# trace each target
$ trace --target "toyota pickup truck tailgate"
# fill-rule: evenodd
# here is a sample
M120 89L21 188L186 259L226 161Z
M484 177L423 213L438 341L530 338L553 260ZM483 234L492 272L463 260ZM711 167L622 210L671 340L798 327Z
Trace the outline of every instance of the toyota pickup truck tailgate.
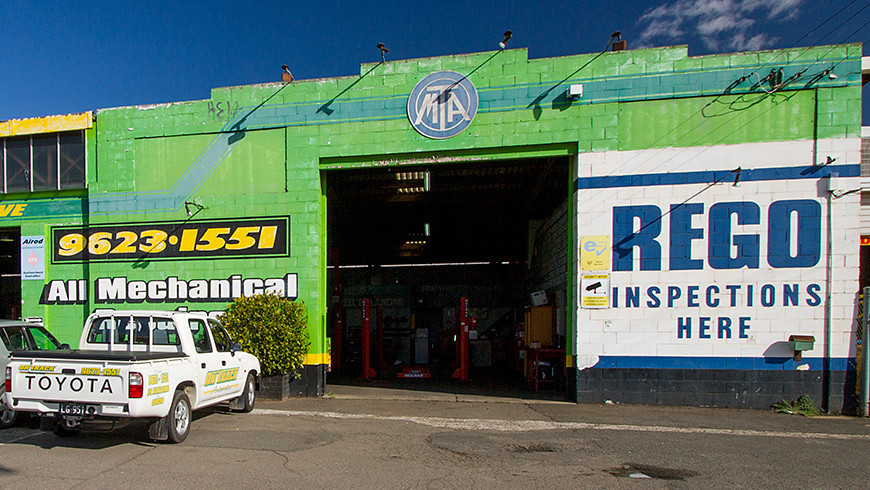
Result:
M27 411L71 413L77 410L87 410L86 414L99 415L129 415L130 387L130 372L139 372L139 383L144 386L153 362L163 362L185 356L181 354L153 353L122 353L99 351L54 351L50 353L43 351L17 351L12 354L9 364L11 379L11 390L6 395L13 409Z
M13 359L10 363L12 378L12 388L11 395L13 399L31 399L47 401L110 402L121 403L127 399L129 363L59 360L44 358L28 360Z

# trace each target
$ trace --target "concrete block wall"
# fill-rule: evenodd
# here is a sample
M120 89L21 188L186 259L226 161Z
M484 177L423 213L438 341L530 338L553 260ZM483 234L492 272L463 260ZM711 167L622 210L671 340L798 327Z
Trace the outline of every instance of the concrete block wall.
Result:
M550 217L543 221L536 231L533 248L534 248L529 273L529 291L545 290L552 297L557 290L566 291L568 280L568 266L570 262L568 255L569 249L566 244L570 243L569 228L568 199L564 203L554 210Z
M574 213L576 235L612 233L612 206L662 204L664 210L704 183L683 184L669 180L706 172L705 183L739 166L761 176L774 159L786 165L809 167L828 154L849 165L859 163L861 46L856 44L691 57L683 46L529 60L525 49L363 64L358 76L218 88L206 100L100 110L89 143L87 198L75 216L56 219L47 214L27 225L49 229L60 224L140 223L185 220L185 201L204 207L195 219L268 216L290 216L290 256L205 260L53 264L46 273L51 280L122 276L137 280L179 274L205 278L225 278L228 274L286 271L298 274L299 296L311 308L312 362L325 363L325 210L321 174L348 168L453 164L473 165L477 161L558 156L577 158L578 185L573 210L583 204L584 214ZM610 330L592 333L583 319L572 326L579 366L587 367L599 355L671 357L685 355L740 356L740 345L697 346L697 352L660 336L674 333L672 324L660 332L653 312L622 308ZM420 79L438 69L466 73L477 89L481 104L474 122L458 136L443 140L427 139L412 128L405 113L410 92ZM25 290L24 314L64 319L71 323L95 305L41 305L34 291ZM818 175L805 179L786 179L774 190L747 183L738 194L747 198L761 189L764 210L771 201L814 192L805 185ZM837 319L849 316L851 281L836 274L833 286ZM636 269L625 284L685 284L691 275L685 271L659 278ZM769 94L757 85L770 68L783 69L784 79L799 79ZM856 253L838 250L834 260L838 271L855 266ZM713 197L730 200L741 198L717 188L703 196L706 207L714 205ZM838 204L834 210L838 225L854 214L854 206ZM572 83L584 84L584 96L578 100L568 100L564 91ZM654 185L621 185L651 171L657 176ZM836 243L847 243L856 232L848 226L837 226ZM840 78L811 78L833 64ZM739 281L760 281L755 270L741 271ZM711 270L710 282L738 280ZM771 323L776 315L761 309L755 316ZM815 268L795 281L817 281ZM846 345L846 330L836 332L837 346ZM690 225L683 238L691 241L697 224ZM812 152L794 141L813 141ZM47 196L26 196L32 203ZM847 356L840 347L835 347L836 356Z
M861 153L861 177L870 177L870 127L862 128Z
M854 218L861 210L857 193L833 198L828 214L828 174L839 173L834 185L836 196L859 186L858 138L802 140L722 146L580 154L578 161L577 208L587 204L575 217L578 235L611 235L613 243L610 308L579 310L577 326L578 401L682 404L764 408L775 402L808 394L834 413L854 409L854 382L855 322L860 225ZM791 335L813 335L816 345L797 362L788 340ZM834 167L813 165L815 147L845 163ZM830 370L823 356L826 321L831 321ZM829 277L826 256L828 239L834 247ZM738 165L742 169L739 186L734 185ZM826 310L824 296L830 291L830 308ZM826 234L829 218L833 234Z

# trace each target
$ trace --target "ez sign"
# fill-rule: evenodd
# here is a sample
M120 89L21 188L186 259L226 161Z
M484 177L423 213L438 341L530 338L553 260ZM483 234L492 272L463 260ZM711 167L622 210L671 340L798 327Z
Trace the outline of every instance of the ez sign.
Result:
M611 240L609 235L600 235L596 236L585 236L581 238L580 255L580 260L581 270L586 271L597 271L610 270L610 244Z

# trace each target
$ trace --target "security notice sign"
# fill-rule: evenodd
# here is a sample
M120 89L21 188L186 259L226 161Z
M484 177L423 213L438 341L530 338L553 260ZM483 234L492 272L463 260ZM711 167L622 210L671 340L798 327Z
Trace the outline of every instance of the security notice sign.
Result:
M610 289L610 273L585 273L581 275L581 308L608 308L610 305L610 297L609 293Z

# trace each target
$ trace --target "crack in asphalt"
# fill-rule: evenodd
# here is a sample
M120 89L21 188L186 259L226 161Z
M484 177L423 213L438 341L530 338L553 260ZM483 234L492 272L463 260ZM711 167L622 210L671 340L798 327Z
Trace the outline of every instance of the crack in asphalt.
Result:
M291 463L290 458L279 451L275 450L269 450L266 452L271 452L277 456L278 456L284 460L282 467L287 471L293 475L297 477L301 477L300 474L289 467Z
M103 470L82 478L78 478L79 482L71 488L81 487L82 488L94 488L93 481L101 476L117 471L117 468L131 468L128 464L144 455L154 449L156 449L156 446L144 446L142 451L121 462Z
M556 421L552 415L547 414L536 408L535 403L534 405L530 403L525 403L523 404L527 407L526 408L539 415L546 418L547 419L552 422L556 422Z

